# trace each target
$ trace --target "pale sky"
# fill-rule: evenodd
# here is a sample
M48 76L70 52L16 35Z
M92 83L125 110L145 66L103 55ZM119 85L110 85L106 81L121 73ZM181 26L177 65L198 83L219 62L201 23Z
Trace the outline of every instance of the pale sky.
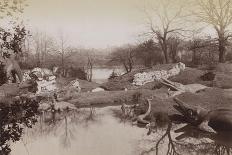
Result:
M66 35L71 45L76 46L81 46L89 48L104 48L112 46L119 46L123 44L131 43L135 43L138 39L138 35L144 31L144 13L141 9L144 4L144 0L26 0L29 6L24 9L23 17L27 22L33 29L37 29L41 31L45 31L50 34L54 36L58 35L58 31L63 31Z
M151 6L151 11L158 10L162 7L153 8L152 6L159 4L164 0L26 0L28 5L25 9L22 15L22 19L24 20L24 24L34 32L38 31L43 32L53 37L58 38L61 33L65 35L65 38L69 38L66 42L71 46L89 48L104 48L136 43L140 40L141 41L140 35L148 31L148 25L146 25L148 17L143 9L149 7ZM175 12L175 7L180 7L179 3L186 5L188 11L191 5L192 0L172 0L171 8L166 8L169 14L174 16L173 11ZM186 26L182 23L177 25L179 26L186 29ZM159 22L152 16L154 23L158 24ZM211 34L215 32L207 30L206 28L206 32ZM193 28L192 22L189 26Z

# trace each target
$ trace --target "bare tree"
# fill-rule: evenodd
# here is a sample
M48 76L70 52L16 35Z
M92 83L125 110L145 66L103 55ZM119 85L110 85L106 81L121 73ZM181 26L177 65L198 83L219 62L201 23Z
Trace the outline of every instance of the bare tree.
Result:
M163 53L165 60L166 63L169 63L168 50L168 39L171 34L180 34L183 29L183 28L180 27L180 23L183 16L182 14L183 10L183 5L182 5L175 1L171 0L160 0L156 3L159 4L154 10L154 7L151 11L155 13L154 16L152 16L146 11L147 16L149 20L149 22L148 22L151 32L148 32L153 35L154 35L158 42ZM175 6L178 5L177 7Z
M54 44L53 39L46 34L46 32L40 32L39 31L35 32L32 36L32 37L34 41L34 46L33 44L36 54L35 52L36 56L35 54L36 60L36 66L39 67L45 67L47 62L49 52L52 52L56 50L54 46ZM30 41L28 41L28 46L30 43Z
M88 53L87 56L87 64L86 73L87 79L90 83L92 81L93 73L93 68L94 58L93 57L95 56L93 56Z
M111 60L109 61L113 62L117 62L122 64L126 71L128 73L132 71L134 64L135 52L133 47L129 46L128 47L124 47L118 48L111 54Z
M58 48L57 50L56 50L60 57L61 61L61 67L62 71L61 71L62 76L66 76L66 72L65 71L66 67L65 63L66 65L66 60L71 56L73 52L72 48L70 48L67 44L67 36L66 38L63 32L61 32L59 38L58 45L59 43Z
M232 1L230 0L200 0L198 1L199 11L194 14L201 20L199 21L212 25L213 27L216 31L218 39L219 63L220 62L225 62L225 55L228 38L232 36L231 35L228 30L229 27L232 23Z

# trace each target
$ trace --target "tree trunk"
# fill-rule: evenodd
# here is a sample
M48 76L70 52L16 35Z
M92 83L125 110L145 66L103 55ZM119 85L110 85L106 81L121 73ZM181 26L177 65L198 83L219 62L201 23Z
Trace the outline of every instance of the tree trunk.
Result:
M193 52L192 55L192 64L197 65L197 53L195 49L191 52Z
M225 54L226 50L225 46L225 42L224 38L220 37L219 40L219 61L220 63L224 63L225 61Z
M169 62L169 60L167 47L164 47L163 52L164 52L165 62L167 65ZM166 45L165 44L165 46L166 46Z
M163 53L164 54L165 62L167 65L169 63L168 50L167 45L165 37L164 39L159 40Z
M127 66L126 62L123 62L123 65L126 71L126 73L129 73L130 72L128 67Z
M61 62L62 70L62 77L65 77L65 73L64 64L64 55L62 54Z
M177 62L176 57L176 51L172 51L172 62L175 63Z

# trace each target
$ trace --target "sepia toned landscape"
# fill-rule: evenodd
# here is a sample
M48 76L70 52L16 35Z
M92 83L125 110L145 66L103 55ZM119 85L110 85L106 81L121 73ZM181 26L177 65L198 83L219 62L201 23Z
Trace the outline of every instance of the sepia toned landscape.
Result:
M232 155L232 0L0 0L0 155L148 155Z

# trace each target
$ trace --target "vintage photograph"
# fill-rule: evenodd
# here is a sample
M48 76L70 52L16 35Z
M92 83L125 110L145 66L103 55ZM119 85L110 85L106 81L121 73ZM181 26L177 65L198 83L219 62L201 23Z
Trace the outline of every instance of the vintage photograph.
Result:
M232 0L0 0L0 155L228 155L232 154Z

